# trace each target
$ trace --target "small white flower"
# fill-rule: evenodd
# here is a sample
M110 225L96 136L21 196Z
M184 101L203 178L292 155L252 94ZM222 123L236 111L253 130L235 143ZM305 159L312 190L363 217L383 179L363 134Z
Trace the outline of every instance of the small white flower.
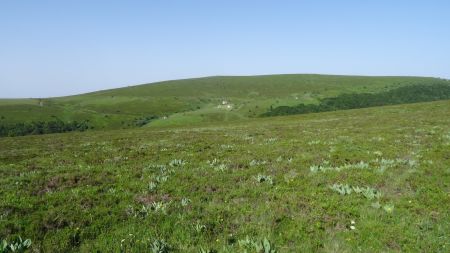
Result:
M351 231L352 230L355 230L356 228L356 227L352 225L353 226L350 226Z
M354 225L355 223L355 221L353 220L351 220L351 224Z

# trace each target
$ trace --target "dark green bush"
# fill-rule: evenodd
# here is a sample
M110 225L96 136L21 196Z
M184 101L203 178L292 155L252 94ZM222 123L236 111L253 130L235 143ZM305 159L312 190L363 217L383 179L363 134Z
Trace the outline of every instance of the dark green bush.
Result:
M160 117L153 115L149 115L151 116L147 116L134 119L133 123L132 125L137 127L141 127L149 123L154 120L158 119Z

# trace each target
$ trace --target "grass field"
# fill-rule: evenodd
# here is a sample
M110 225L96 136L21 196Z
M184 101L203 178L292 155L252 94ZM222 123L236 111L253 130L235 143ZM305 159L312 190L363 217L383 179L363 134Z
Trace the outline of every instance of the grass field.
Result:
M64 121L82 121L86 119L90 120L90 125L98 129L111 129L128 128L135 118L157 115L160 119L151 122L148 126L175 126L214 122L235 121L256 117L263 113L268 111L271 106L275 107L284 105L291 106L301 103L317 103L319 98L332 97L344 93L379 92L410 85L421 84L449 84L446 80L422 77L376 77L354 76L312 75L270 75L266 76L249 76L211 77L170 81L129 87L67 97L35 99L0 99L0 121L8 123L25 122L43 120L51 120L54 116ZM223 105L224 100L228 105Z
M0 138L0 238L11 238L18 235L31 239L33 252L276 252L392 252L450 252L450 101L445 101L311 114L297 116L249 119L248 109L257 104L262 108L277 99L287 104L292 94L307 99L348 91L368 90L373 91L423 80L412 78L375 78L359 83L360 77L282 76L279 83L292 82L292 88L281 89L270 77L222 78L205 78L194 82L202 90L189 93L179 87L192 84L192 80L169 82L169 86L153 85L108 91L72 97L54 99L54 111L71 118L75 110L79 115L102 112L122 118L113 108L120 108L128 118L140 113L169 113L179 125L154 121L155 126L136 129L99 131L6 138ZM217 114L213 107L223 99L228 99L243 109ZM177 102L168 108L147 106L145 112L139 107L172 97ZM203 120L200 114L242 119L246 121L227 121ZM238 91L243 79L262 86L258 94L254 94L253 85ZM198 101L200 108L183 114L186 101ZM215 97L213 90L222 84L227 98ZM29 109L30 100L24 100L20 110L45 110L40 107ZM329 85L320 87L314 82L326 79ZM127 104L128 97L136 102L136 107ZM212 97L204 103L199 96ZM3 100L3 114L9 105ZM309 86L300 86L310 80ZM58 106L62 100L66 106Z

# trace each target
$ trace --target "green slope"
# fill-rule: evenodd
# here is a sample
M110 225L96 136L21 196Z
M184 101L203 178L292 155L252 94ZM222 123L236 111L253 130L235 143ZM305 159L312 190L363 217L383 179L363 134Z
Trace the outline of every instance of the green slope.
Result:
M10 241L16 236L31 239L33 252L257 252L252 243L267 239L278 253L299 252L448 252L450 239L450 131L450 101L431 102L271 118L258 118L239 122L209 123L201 127L182 127L99 131L4 138L0 139L0 238ZM161 245L163 239L172 251L155 250L155 245ZM348 184L353 192L337 193Z
M3 122L11 123L38 120L49 120L54 116L66 121L89 119L92 125L98 128L122 128L131 126L136 118L156 115L162 119L151 122L149 126L185 125L196 123L239 120L257 116L267 111L270 106L296 105L300 103L317 103L320 98L331 97L344 93L380 92L403 86L419 84L450 83L441 79L422 77L376 77L354 76L312 75L283 75L211 77L169 81L95 92L86 94L57 98L0 100L0 117ZM230 106L222 105L223 101L227 101Z

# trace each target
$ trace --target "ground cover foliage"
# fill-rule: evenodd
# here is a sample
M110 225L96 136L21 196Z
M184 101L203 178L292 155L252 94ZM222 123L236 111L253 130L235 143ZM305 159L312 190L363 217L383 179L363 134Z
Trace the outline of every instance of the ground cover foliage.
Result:
M78 132L32 136L0 138L0 239L9 245L16 242L31 244L30 252L449 252L450 239L450 101L434 102L282 117L261 118L238 123L213 123L200 127L169 127L103 131Z

